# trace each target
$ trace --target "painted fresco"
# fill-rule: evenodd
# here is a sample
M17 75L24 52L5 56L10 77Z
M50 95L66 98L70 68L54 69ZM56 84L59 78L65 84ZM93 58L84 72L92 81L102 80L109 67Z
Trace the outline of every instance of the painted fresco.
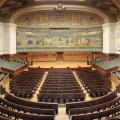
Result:
M93 5L94 6L99 9L105 13L109 15L116 16L119 14L120 14L120 11L118 7L116 7L116 6L112 0L91 0Z
M78 3L78 0L73 0L73 1L82 5L83 5L96 8L101 11L108 16L109 16L109 18L113 20L113 19L116 20L117 16L120 14L120 10L119 9L113 0L91 0L79 1ZM24 7L31 5L29 6L34 5L32 6L36 5L41 4L36 2L38 1L30 0L7 0L7 2L5 2L5 3L1 8L0 16L2 20L3 19L4 20L6 16L6 20L8 18L10 14L14 13L14 11L16 11L22 8L26 8ZM54 0L53 1L51 0L51 3L56 3L57 0L56 1ZM65 1L63 0L59 0L64 4ZM48 20L45 17L46 21ZM44 1L46 0L42 0L40 1ZM47 4L47 0L45 3ZM76 19L78 19L77 17ZM71 2L72 4L72 1Z
M85 50L99 50L97 51L102 50L102 28L100 27L96 28L89 28L67 29L42 29L30 28L18 28L17 31L17 50L27 51L28 50L34 51L39 50L57 50L61 51L66 50L73 50L71 51L78 50L78 51Z
M92 27L96 26L100 26L104 23L103 19L100 19L102 18L98 16L91 13L83 12L71 12L67 11L61 12L54 12L56 11L50 12L45 12L45 11L43 12L38 11L31 13L27 13L22 16L21 16L16 19L16 23L19 27L32 28L44 28L42 27L47 28L45 27L50 28L59 27L57 28L63 27L61 28L70 27L68 28L73 27L78 28L83 27L87 27L92 26Z

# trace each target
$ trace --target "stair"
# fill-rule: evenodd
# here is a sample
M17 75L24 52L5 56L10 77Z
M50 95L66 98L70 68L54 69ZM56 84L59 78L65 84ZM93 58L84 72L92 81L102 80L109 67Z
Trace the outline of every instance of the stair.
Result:
M31 101L37 102L38 101L37 96L39 94L39 90L40 91L43 84L47 76L48 72L45 72L45 73L39 86L31 99Z
M78 83L79 85L80 83L80 86L83 91L84 94L85 92L85 101L92 100L92 97L88 94L86 89L85 89L83 85L79 79L75 71L73 71L73 73Z
M66 107L63 107L59 106L58 111L58 115L56 115L55 120L69 120L69 117L66 113Z

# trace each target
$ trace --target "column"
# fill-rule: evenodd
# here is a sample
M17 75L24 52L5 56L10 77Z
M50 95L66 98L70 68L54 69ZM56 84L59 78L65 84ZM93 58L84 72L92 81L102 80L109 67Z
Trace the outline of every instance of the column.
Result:
M120 54L120 22L116 23L116 53L119 54Z
M16 54L16 25L11 23L3 23L3 51L2 49L3 54Z
M1 22L0 24L0 56L2 54L3 46L3 27Z
M116 23L106 23L108 24L104 24L103 27L103 53L107 53L108 54L112 53L116 53Z

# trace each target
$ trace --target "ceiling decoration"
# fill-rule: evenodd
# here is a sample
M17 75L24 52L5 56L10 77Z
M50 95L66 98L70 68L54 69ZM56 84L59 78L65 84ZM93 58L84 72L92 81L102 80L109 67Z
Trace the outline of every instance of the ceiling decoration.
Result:
M116 5L120 10L120 0L111 0L112 2L116 4Z
M103 11L105 14L110 15L113 17L113 16L116 17L119 13L120 15L120 10L112 1L108 0L92 0L92 2L93 6L94 6L98 9Z
M0 7L4 5L6 1L7 3L7 0L2 0L0 3Z
M2 7L0 9L0 16L1 18L7 16L5 15L9 14L9 12L12 12L18 9L25 7L27 3L27 0L5 0L3 4L2 2Z
M114 19L117 19L117 17L120 13L120 0L1 0L0 3L0 17L1 19L8 15L9 14L11 14L18 10L23 8L27 6L30 6L42 4L58 4L58 10L62 9L65 7L61 5L64 4L62 5L67 4L72 4L70 5L74 4L87 6L96 8L101 11L105 14Z
M14 23L18 24L16 25L20 27L33 28L74 28L78 27L85 28L92 27L101 26L104 22L103 18L102 18L98 15L93 14L95 13L90 13L82 11L83 12L76 11L78 12L72 11L74 12L70 11L66 11L62 12L50 11L52 12L48 11L41 12L39 11L34 11L36 12L32 12L24 13L15 19Z

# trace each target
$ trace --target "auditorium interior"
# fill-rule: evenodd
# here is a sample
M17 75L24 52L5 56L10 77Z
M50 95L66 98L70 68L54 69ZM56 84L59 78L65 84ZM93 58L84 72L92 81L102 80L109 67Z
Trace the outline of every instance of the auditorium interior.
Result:
M120 120L120 46L120 0L0 0L0 120Z

